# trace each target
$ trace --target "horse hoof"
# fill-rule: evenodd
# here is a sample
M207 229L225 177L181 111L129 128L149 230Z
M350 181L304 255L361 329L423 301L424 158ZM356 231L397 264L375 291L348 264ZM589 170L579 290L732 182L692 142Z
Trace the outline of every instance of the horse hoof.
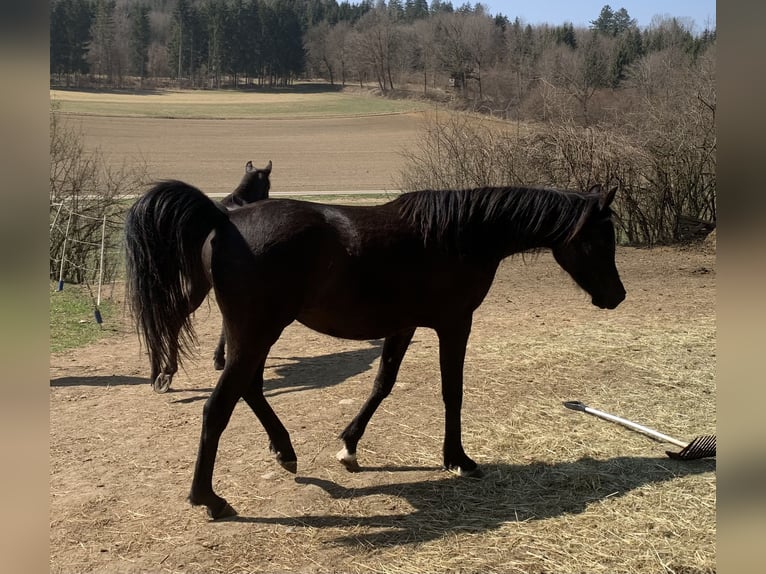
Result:
M171 385L173 374L160 373L152 383L152 387L155 392L160 394L164 393L168 391Z
M347 471L354 473L362 471L357 459L356 454L351 454L343 447L336 455L337 460L345 467Z
M280 460L278 459L279 464L286 470L289 472L293 474L297 474L297 461L286 461Z
M223 360L220 361L216 359L214 361L214 369L218 371L222 371L225 367L225 361Z
M209 507L207 511L211 519L216 521L234 517L238 515L237 511L228 503L225 503L222 509L214 513Z
M483 478L484 474L480 467L476 466L476 467L470 470L466 470L458 466L449 466L444 469L462 478L469 478L478 479Z

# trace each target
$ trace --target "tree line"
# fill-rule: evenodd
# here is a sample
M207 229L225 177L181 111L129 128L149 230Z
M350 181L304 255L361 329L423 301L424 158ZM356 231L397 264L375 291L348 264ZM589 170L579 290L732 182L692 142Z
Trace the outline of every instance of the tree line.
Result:
M692 24L674 19L658 19L642 31L624 8L615 11L606 4L587 29L577 29L571 24L532 26L501 14L491 15L482 3L455 5L447 0L363 0L357 2L330 0L53 0L50 4L50 73L54 84L100 83L116 87L133 85L134 79L157 84L169 79L188 87L235 87L252 84L285 85L303 77L323 78L333 84L371 83L384 92L418 85L425 96L446 89L478 105L512 106L519 103L534 84L544 81L566 84L584 108L593 90L620 87L631 64L646 54L677 45L693 59L715 40L715 29L692 34Z

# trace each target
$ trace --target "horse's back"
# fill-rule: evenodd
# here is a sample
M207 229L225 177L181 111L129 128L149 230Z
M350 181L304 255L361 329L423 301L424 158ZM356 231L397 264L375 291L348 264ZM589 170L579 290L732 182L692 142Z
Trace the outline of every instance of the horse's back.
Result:
M212 277L217 294L239 305L249 305L260 312L281 313L285 324L295 319L318 331L339 337L357 339L378 338L408 327L435 326L452 312L469 313L482 301L496 268L464 261L424 245L422 234L390 204L379 206L340 206L281 199L270 199L253 204L231 213L231 227L218 231L219 272Z

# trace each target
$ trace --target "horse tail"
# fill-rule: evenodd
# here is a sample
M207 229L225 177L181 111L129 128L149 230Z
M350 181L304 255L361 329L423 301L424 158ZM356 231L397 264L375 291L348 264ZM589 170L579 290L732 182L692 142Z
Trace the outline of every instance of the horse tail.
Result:
M190 316L209 290L210 286L204 272L201 254L203 245L210 232L229 220L224 210L197 188L175 179L157 183L132 205L127 214L124 233L126 262L126 298L138 332L149 353L153 378L160 372L163 365L175 365L180 354L187 357L196 338ZM196 293L196 302L191 296Z

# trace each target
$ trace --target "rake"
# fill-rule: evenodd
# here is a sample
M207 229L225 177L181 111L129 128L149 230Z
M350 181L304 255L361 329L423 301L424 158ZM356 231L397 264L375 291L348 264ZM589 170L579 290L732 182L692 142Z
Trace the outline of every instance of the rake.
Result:
M630 429L647 435L657 440L675 445L682 448L681 452L666 451L667 456L674 459L691 460L716 456L716 435L700 435L687 443L664 434L652 429L628 420L590 407L579 401L569 401L563 403L565 407L573 410L587 413L622 425Z

